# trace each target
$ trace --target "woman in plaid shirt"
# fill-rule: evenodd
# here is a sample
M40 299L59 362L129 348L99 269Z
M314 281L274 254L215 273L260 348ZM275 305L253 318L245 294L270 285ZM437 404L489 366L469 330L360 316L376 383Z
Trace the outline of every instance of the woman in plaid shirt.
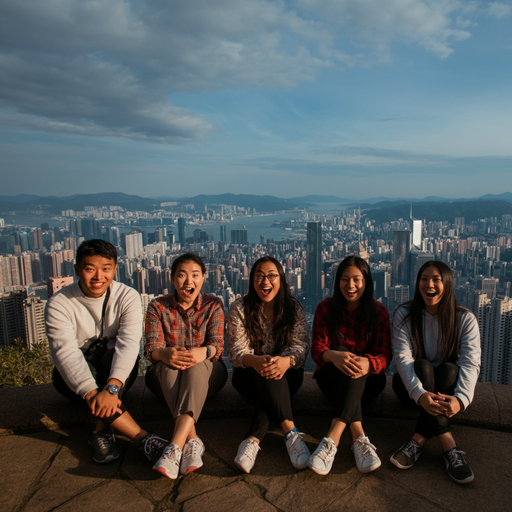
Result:
M377 469L381 464L375 447L364 433L362 423L361 402L375 399L383 390L386 384L385 371L391 359L390 323L388 310L379 302L373 300L373 282L369 266L363 259L350 255L339 264L335 279L333 296L320 302L316 310L313 327L312 356L317 365L314 376L321 390L334 401L334 412L330 429L308 461L308 466L319 475L329 474L341 436L348 425L353 441L352 448L358 470L365 473Z
M310 453L293 421L290 397L297 392L303 382L303 367L309 348L308 328L305 313L301 305L290 293L282 266L274 257L264 257L256 261L251 270L247 295L233 303L229 311L228 326L229 358L234 368L232 384L243 396L257 401L256 411L248 432L239 447L235 462L238 468L248 474L253 468L257 454L260 449L259 445L271 424L280 425L285 435L285 442L293 467L305 470Z
M206 399L218 393L227 380L227 371L222 359L223 350L224 310L221 299L200 293L205 277L206 268L201 258L193 253L188 253L178 257L173 263L171 270L171 279L175 289L173 294L157 298L150 303L146 314L145 327L145 356L154 364L147 370L146 383L151 391L165 399L175 420L174 431L169 444L153 468L168 478L175 479L179 473L187 474L203 465L204 444L197 435L195 427Z

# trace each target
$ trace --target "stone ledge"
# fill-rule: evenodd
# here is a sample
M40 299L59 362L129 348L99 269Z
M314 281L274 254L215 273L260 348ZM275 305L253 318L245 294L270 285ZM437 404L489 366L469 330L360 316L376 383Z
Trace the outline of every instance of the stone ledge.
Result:
M0 435L57 430L92 424L92 419L82 404L71 402L63 397L54 389L52 383L47 385L0 389ZM491 429L512 432L512 386L494 384L478 383L473 404L465 411L458 414L453 423ZM153 395L145 386L143 377L139 377L125 399L125 404L132 415L138 422L165 420L172 418L166 404ZM217 396L207 402L204 408L202 418L251 417L254 410L254 405L239 395L231 386L231 373L227 384ZM294 415L300 416L331 416L332 406L321 392L312 378L312 374L307 373L302 387L293 400ZM417 412L403 406L393 393L391 386L391 378L388 378L387 385L382 395L364 408L364 415L375 417L413 419L417 417Z

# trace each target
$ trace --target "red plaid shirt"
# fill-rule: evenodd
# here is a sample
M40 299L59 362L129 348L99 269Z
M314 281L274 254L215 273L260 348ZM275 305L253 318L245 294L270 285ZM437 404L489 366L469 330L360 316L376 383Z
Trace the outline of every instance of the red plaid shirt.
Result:
M340 328L342 339L341 345L345 346L351 352L368 358L370 362L370 373L384 373L390 362L392 356L391 347L390 324L388 309L378 301L374 301L377 315L377 329L376 338L371 348L370 353L366 353L366 343L364 338L365 326L360 308L354 311L344 308L343 313L344 321ZM330 334L328 321L330 313L329 309L331 298L327 298L318 304L315 314L313 326L311 355L317 366L316 371L325 364L322 358L323 353L340 344L337 338Z
M155 348L176 347L184 347L188 349L209 345L216 347L216 353L212 360L218 360L222 357L224 346L224 309L222 301L218 298L200 293L194 305L185 311L178 303L174 292L173 294L157 298L149 304L145 320L145 336L146 340L144 349L146 357L153 362L150 355Z

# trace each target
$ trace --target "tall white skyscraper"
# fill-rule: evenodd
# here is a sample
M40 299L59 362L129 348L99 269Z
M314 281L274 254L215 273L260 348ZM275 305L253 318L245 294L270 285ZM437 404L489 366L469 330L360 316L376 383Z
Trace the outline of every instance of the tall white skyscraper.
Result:
M138 258L142 254L143 250L143 246L142 233L138 232L134 232L126 236L126 255L129 259L133 259Z

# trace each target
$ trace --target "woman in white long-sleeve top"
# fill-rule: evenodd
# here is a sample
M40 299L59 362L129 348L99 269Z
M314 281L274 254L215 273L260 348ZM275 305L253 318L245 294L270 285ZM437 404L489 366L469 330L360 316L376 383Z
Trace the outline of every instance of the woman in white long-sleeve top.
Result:
M303 383L303 368L309 348L308 328L305 313L301 305L290 293L281 264L273 257L264 257L255 262L251 270L248 294L233 303L229 311L228 326L229 359L234 368L232 384L245 397L257 401L256 410L248 432L239 447L235 462L238 468L247 473L253 468L257 454L260 449L259 445L271 424L280 425L285 435L286 446L293 466L297 469L306 469L310 453L293 421L291 398Z
M443 452L443 457L448 474L458 483L469 483L475 478L464 457L465 453L457 446L450 428L450 418L468 407L472 400L479 373L481 352L479 330L476 318L471 312L458 304L455 298L453 273L447 265L439 261L428 261L418 271L414 299L396 309L393 320L393 346L397 372L393 378L393 388L398 397L408 405L420 405L421 413L413 435L391 458L391 462L400 469L408 469L416 462L427 440L435 436L439 438Z

